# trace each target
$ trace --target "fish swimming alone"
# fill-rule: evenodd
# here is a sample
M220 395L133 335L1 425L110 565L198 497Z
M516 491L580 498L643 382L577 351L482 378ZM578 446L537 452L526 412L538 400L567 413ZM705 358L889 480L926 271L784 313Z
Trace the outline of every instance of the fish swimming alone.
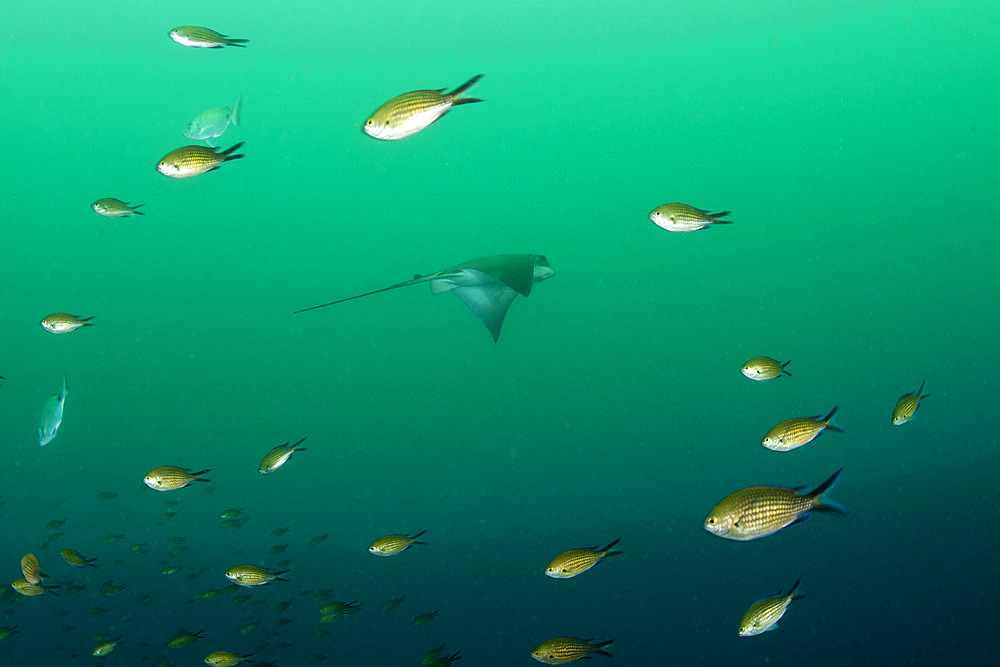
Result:
M612 551L613 547L619 542L620 538L613 541L602 549L595 547L575 549L564 552L553 559L545 569L545 574L550 577L560 579L566 579L574 577L592 568L603 559L610 556L619 555L623 551Z
M595 642L590 639L582 639L571 637L560 637L543 642L531 654L534 659L545 664L563 664L583 659L589 659L593 654L609 657L614 657L610 653L602 649L611 644L614 640L608 640L600 642Z
M772 486L754 486L737 491L725 497L713 508L703 522L705 530L720 537L738 541L747 541L772 535L784 528L806 521L814 511L842 515L847 513L843 506L823 497L839 480L842 468L808 494L799 494L804 487L789 488Z
M755 381L764 381L774 379L783 375L791 376L792 374L785 369L791 362L790 360L783 363L767 356L760 356L748 360L741 368L741 373L746 377Z
M477 75L449 93L444 93L445 89L414 91L400 95L390 100L377 109L367 120L363 129L365 133L374 138L389 141L406 138L426 128L444 116L454 106L484 101L477 98L463 98L458 96L479 81L483 75Z
M180 26L171 30L168 34L174 41L184 46L196 48L211 48L216 49L231 46L245 48L249 39L231 38L208 28L197 26Z
M432 294L452 292L478 317L497 343L507 310L518 294L528 297L534 284L551 278L555 273L544 255L516 254L486 257L467 261L429 275L417 275L413 279L361 294L294 311L300 313L387 291L429 281Z
M813 441L825 431L843 432L842 428L831 423L839 408L835 406L825 417L821 416L793 418L782 421L770 429L761 442L762 446L771 450L785 452L805 445Z
M90 326L94 326L90 321L95 316L91 316L83 318L65 313L52 313L41 320L40 325L49 332L55 334L63 334L72 332L82 327Z
M739 628L739 636L744 637L755 636L778 628L778 622L786 612L791 601L805 598L804 594L797 593L800 583L798 579L787 593L781 593L758 600L748 610L741 621Z
M272 449L266 454L259 465L258 472L262 475L270 474L285 464L296 451L307 451L307 449L298 446L307 439L305 436L297 442L291 445L287 442Z
M926 381L924 380L916 391L917 392L905 394L899 398L892 414L892 424L898 426L906 423L912 419L919 406L921 400L931 396L931 394L922 394L923 389Z
M68 395L68 387L66 377L64 376L61 391L48 399L43 407L37 431L37 439L39 446L45 446L55 439L59 432L63 420L65 399Z
M200 476L209 473L209 469L193 472L185 468L173 466L160 466L147 473L143 481L149 488L159 491L167 491L183 488L196 481L201 482L211 481Z
M223 135L230 125L239 126L241 103L241 96L238 96L232 108L226 107L206 109L196 116L186 127L183 133L187 138L204 141L210 147L216 147L212 140Z
M729 210L717 213L712 213L686 204L674 202L661 205L649 213L649 219L657 226L668 231L681 233L700 230L716 224L732 224L733 221L720 219L732 213Z
M378 556L390 556L398 554L407 549L414 544L427 544L417 539L427 532L423 530L411 536L393 534L384 536L374 541L369 547L369 552Z
M137 209L145 204L130 205L120 200L113 198L102 198L92 203L91 208L100 215L111 218L124 217L129 217L133 215L144 215L144 212Z
M240 142L224 151L219 152L217 147L211 147L196 145L185 146L174 150L163 157L157 164L157 171L167 177L179 179L192 177L216 170L225 162L243 158L244 154L234 154L244 143Z

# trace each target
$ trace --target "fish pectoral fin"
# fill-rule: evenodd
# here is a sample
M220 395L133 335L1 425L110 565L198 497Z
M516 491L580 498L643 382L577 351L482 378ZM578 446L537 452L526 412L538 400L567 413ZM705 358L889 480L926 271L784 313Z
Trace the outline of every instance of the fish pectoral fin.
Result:
M804 522L811 518L811 513L807 512L796 517L793 521L789 523L786 527L790 527Z

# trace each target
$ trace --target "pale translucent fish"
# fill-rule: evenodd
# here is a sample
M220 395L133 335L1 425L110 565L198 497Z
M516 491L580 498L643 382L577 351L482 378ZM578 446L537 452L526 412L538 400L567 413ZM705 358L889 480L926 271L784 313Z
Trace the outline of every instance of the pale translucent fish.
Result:
M211 29L199 26L181 26L171 30L168 34L174 41L184 46L196 48L221 48L228 46L245 48L249 39L232 38Z
M64 375L62 390L57 394L50 397L43 408L37 432L39 446L44 446L48 444L58 435L63 419L64 405L68 392L67 382Z
M236 101L231 109L228 107L212 108L204 110L189 123L183 133L188 138L205 141L211 148L216 146L211 140L219 137L226 132L230 124L238 128L241 105L241 95Z

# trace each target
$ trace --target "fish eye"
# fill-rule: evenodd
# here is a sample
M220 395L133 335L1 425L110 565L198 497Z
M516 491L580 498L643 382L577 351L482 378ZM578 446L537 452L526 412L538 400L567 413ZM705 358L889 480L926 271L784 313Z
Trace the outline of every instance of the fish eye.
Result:
M373 124L373 120L372 119L368 119L366 123L369 126Z
M709 518L707 523L710 525L715 525L717 522L717 518L713 516Z

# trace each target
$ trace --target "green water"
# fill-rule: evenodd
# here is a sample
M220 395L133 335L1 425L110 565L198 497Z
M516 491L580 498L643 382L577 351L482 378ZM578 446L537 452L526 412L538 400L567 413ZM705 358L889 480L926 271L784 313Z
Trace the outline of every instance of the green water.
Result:
M995 609L997 325L997 108L1000 101L1000 6L993 2L815 2L289 3L236 2L96 3L5 5L0 58L4 297L0 400L4 465L0 470L3 573L13 582L21 555L33 551L53 583L87 585L80 594L0 601L0 624L19 628L0 644L2 665L90 665L95 634L125 638L103 665L191 665L222 649L289 664L412 664L443 641L469 665L531 665L531 649L553 636L613 639L611 665L985 664L990 654L978 654ZM510 308L498 345L458 300L420 285L296 316L292 310L385 286L481 256L543 253L557 273ZM843 466L834 497L851 511L847 518L821 516L762 540L738 544L709 535L700 524L719 498L752 484L815 485ZM402 142L378 142L360 132L367 115L390 97L415 89L453 88L479 72L485 76L469 93L482 98ZM202 109L231 105L242 94L243 121L218 140L224 148L243 140L246 158L187 181L164 178L153 168L163 154L191 142L181 131ZM774 454L757 443L782 418L825 413L836 404L843 429L794 452ZM786 589L799 577L805 594L774 633L740 639L737 623L754 599ZM673 200L732 214L733 225L686 234L669 234L647 220L650 209ZM558 552L617 539L625 553L570 581L548 579L541 570ZM222 573L239 562L275 568L285 558L291 581L191 601L195 593L228 585ZM141 484L148 469L167 464L211 469L211 484L159 494ZM168 30L187 23L250 39L248 49L191 50L169 40ZM40 411L66 374L70 385L62 431L45 449L34 440ZM763 353L791 362L793 377L755 384L738 373L744 360ZM375 537L423 530L428 544L384 560L366 553ZM910 425L890 426L892 405L926 378L931 394ZM304 437L308 448L270 477L256 473L270 447ZM56 310L94 318L94 327L55 337L37 323ZM101 196L144 204L145 216L111 220L88 209ZM362 614L320 625L318 607L332 599L361 601ZM98 558L103 568L73 571L57 555L66 546ZM186 650L163 646L179 627L207 636ZM251 518L242 528L220 528L218 514L239 507ZM115 598L99 593L108 579L128 588ZM437 609L438 619L414 628L413 615ZM185 536L189 550L171 557L173 536ZM392 613L378 610L384 599L407 597ZM68 520L50 542L49 520Z

